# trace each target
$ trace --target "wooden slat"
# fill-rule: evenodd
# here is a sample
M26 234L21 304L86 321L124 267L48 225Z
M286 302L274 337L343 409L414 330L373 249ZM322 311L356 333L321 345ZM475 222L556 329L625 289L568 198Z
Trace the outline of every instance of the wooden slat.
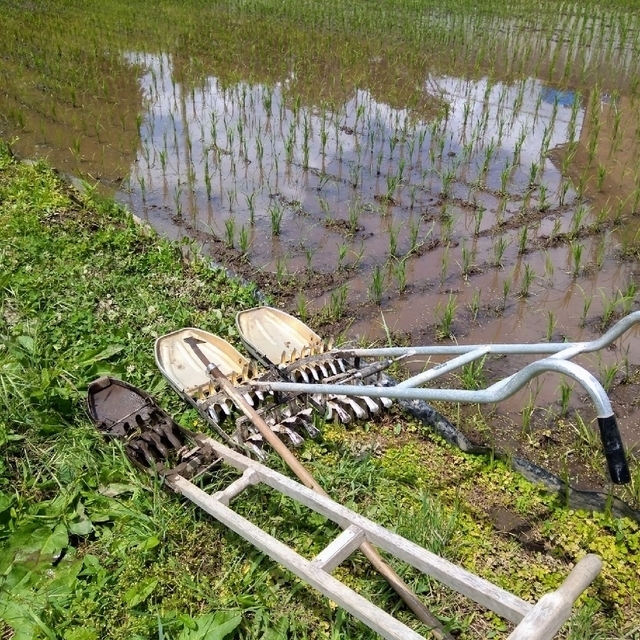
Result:
M337 537L310 562L314 565L328 573L330 573L348 557L366 540L366 536L363 531L354 525L352 525L346 529Z
M203 442L208 443L229 464L242 471L249 467L257 471L262 482L332 520L344 529L354 525L363 530L368 540L377 546L510 621L518 624L531 611L533 605L486 580L397 535L326 497L320 495L275 471L248 458L209 438L204 438Z
M174 483L175 488L191 501L265 553L370 627L373 631L390 640L425 640L422 636L388 614L312 563L223 504L182 477L178 477Z
M250 468L249 468L244 471L242 476L222 490L212 496L226 506L228 506L229 502L248 487L260 483L260 478L256 471Z

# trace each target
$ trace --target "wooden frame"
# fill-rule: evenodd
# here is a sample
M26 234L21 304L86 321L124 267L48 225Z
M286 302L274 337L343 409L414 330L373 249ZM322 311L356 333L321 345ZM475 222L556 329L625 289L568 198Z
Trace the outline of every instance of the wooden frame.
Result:
M226 489L212 496L180 476L170 479L175 489L204 510L360 620L381 636L390 640L417 640L423 637L330 575L331 571L343 561L364 541L368 541L517 625L508 640L551 640L571 614L573 603L601 570L602 560L596 555L587 555L576 565L559 589L546 595L535 605L452 563L293 480L233 450L210 438L198 437L200 444L212 446L217 456L244 474ZM345 530L313 560L306 559L235 512L228 505L229 501L245 489L258 483L263 483L330 519Z

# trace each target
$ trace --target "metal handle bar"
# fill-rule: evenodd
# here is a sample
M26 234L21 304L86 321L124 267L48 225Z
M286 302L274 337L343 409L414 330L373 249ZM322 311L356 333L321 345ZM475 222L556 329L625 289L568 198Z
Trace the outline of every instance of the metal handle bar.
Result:
M566 375L577 381L589 394L597 409L600 434L612 481L617 484L624 484L630 482L630 475L617 423L608 397L602 386L592 374L576 363L550 357L526 365L521 370L483 390L437 389L413 388L409 386L399 387L386 387L351 385L335 385L253 381L252 385L273 391L330 394L353 396L383 397L396 399L477 403L492 403L501 401L513 395L531 380L545 372L552 371ZM478 347L474 359L483 355L483 347ZM421 384L415 380L422 377L417 376L413 379L404 382ZM458 367L464 364L458 360Z
M568 359L580 353L592 352L597 351L609 345L634 325L640 323L640 310L627 315L619 321L598 339L587 342L544 343L522 344L509 343L484 345L480 344L472 345L442 345L399 347L390 347L367 349L355 349L335 350L331 352L342 357L394 357L405 354L409 349L417 355L458 355L489 347L489 353L497 355L518 354L555 354L563 359Z

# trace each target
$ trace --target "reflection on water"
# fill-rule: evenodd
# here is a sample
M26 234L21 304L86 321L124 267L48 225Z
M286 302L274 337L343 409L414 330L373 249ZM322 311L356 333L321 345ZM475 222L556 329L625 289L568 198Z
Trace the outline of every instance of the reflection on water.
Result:
M177 215L221 235L230 216L238 227L255 225L255 241L249 256L257 264L272 258L271 221L275 193L284 210L278 250L294 254L301 241L316 248L340 240L320 222L356 215L349 210L365 203L389 210L402 223L432 204L434 196L458 195L471 204L491 193L506 197L505 210L517 209L524 195L542 197L549 208L572 201L572 189L564 185L558 168L546 157L549 150L580 136L585 110L574 94L557 92L535 79L525 79L513 85L435 76L426 78L424 92L442 105L442 116L429 123L419 120L407 109L396 109L376 101L369 92L357 89L346 103L303 106L288 94L286 81L273 87L240 83L228 88L211 77L201 87L184 90L172 74L171 56L129 55L131 61L148 69L140 81L149 104L141 130L142 143L130 186L130 203L145 210L150 220L162 225ZM379 236L382 216L366 218L364 231ZM491 225L493 211L488 211L484 226Z

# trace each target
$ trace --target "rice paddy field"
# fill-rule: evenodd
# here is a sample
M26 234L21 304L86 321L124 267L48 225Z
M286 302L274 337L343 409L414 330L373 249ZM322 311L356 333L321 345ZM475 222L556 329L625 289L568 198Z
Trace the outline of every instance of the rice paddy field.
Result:
M387 337L419 344L452 339L469 342L579 340L595 337L621 315L637 307L637 261L640 250L639 16L635 2L541 2L533 11L527 2L345 2L190 2L185 3L12 1L4 3L4 33L0 48L0 132L21 155L47 157L54 165L114 194L135 213L172 238L194 238L219 261L253 277L303 319L313 315L364 341ZM589 361L609 381L628 379L640 356L636 332L613 352ZM557 380L536 389L535 403L545 406L558 400ZM516 417L524 401L520 396L501 410ZM632 424L640 415L634 404L628 409ZM637 428L626 434L637 441Z
M5 426L0 417L0 443L7 453L0 488L1 538L10 545L1 563L0 614L27 621L23 638L224 638L312 638L371 637L366 629L296 583L214 524L141 485L119 451L90 436L77 408L90 372L112 372L164 393L147 349L153 333L199 323L233 340L232 311L258 303L253 290L185 263L176 248L133 226L120 209L94 205L106 194L167 236L258 284L271 300L320 331L362 344L401 344L574 341L594 339L640 304L640 1L572 2L507 0L322 0L158 0L5 0L0 7L0 135L20 157L39 158L84 181L87 200L82 204L41 167L20 169L2 146L6 227L14 238L0 252L4 380L27 362L22 389L45 385L32 418L15 418L36 396L18 396ZM578 515L512 473L507 461L466 457L395 414L352 431L329 428L323 444L309 444L301 454L344 501L351 501L369 515L531 599L556 586L579 556L590 549L605 557L606 570L580 605L580 611L561 638L638 638L638 522L605 513ZM595 426L595 411L578 386L549 374L497 407L438 406L471 440L538 462L577 488L610 492ZM635 328L604 351L578 359L602 382L612 401L631 460L632 482L614 493L637 510L640 506L640 342ZM511 628L417 576L407 576L450 631L461 638L505 637ZM265 496L240 508L305 549L320 547L317 521L300 519L291 506ZM492 358L446 379L446 384L477 389L528 361ZM61 568L16 573L13 552L26 543ZM395 602L358 559L351 582L387 607ZM28 309L55 324L65 360L33 335ZM71 283L77 308L90 309L87 296L100 297L96 326L70 309L62 283ZM41 268L43 287L69 320L39 301L28 259ZM47 281L47 243L64 251L73 269L57 253ZM29 180L55 193L31 203ZM101 355L76 366L84 340ZM54 490L68 475L68 496L56 502ZM415 358L398 374L419 371L426 363ZM109 273L94 277L93 252ZM227 309L231 315L206 314L207 305ZM145 303L133 312L116 299ZM212 557L197 546L203 542L220 550ZM178 285L180 272L192 284L184 292ZM15 206L28 210L23 223L15 217ZM21 591L19 604L12 603L10 587ZM206 622L211 635L197 635Z

